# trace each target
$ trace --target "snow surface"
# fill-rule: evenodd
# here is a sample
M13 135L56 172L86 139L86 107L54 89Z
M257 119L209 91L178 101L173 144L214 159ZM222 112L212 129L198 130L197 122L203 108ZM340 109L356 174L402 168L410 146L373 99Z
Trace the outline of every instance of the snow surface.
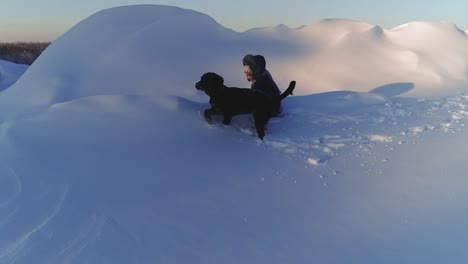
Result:
M468 180L467 176L468 142L467 120L468 40L466 33L451 24L436 22L415 22L388 30L364 23L346 20L325 20L296 29L281 26L237 32L225 28L206 15L174 7L144 5L115 8L99 12L82 21L52 44L18 81L0 94L0 263L399 263L465 263L468 258ZM283 90L292 78L297 81L297 94L283 101L284 117L270 120L265 141L257 139L250 115L236 116L231 126L206 124L201 114L208 105L208 98L193 87L203 73L213 70L224 77L227 85L248 87L242 72L241 58L249 53L266 55L269 70Z
M29 67L28 65L16 64L8 61L2 60L0 60L0 91L1 91L7 88L17 81L24 73L28 68Z

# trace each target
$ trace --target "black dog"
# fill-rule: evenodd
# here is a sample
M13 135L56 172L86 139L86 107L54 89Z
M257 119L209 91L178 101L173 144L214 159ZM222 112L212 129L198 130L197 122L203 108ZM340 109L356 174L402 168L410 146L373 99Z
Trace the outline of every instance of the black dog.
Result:
M291 81L288 88L280 95L276 99L260 91L247 88L243 88L225 87L223 78L215 73L210 72L202 75L201 80L195 84L196 89L203 91L210 97L210 101L211 108L205 110L204 113L205 120L210 124L212 120L211 116L215 114L220 114L224 116L223 124L229 125L234 115L253 113L257 135L261 140L265 135L265 128L269 120L273 114L274 105L292 93L295 87L296 81Z

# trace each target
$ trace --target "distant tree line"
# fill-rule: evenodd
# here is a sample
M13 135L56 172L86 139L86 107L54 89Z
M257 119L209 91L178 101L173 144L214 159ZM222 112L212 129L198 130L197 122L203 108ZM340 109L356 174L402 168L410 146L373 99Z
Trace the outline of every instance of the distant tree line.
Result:
M3 43L0 42L0 59L3 60L9 61L14 63L21 64L31 65L50 44L50 42L25 42Z

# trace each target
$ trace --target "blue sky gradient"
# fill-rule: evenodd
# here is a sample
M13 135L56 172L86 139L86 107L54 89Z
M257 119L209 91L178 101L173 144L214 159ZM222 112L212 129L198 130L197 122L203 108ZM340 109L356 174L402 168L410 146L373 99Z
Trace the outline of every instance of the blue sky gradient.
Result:
M260 0L255 1L241 0L232 1L202 0L84 0L77 1L70 0L20 0L16 1L0 1L0 41L52 41L78 22L100 10L117 6L139 4L156 4L169 5L196 10L208 14L224 26L239 31L243 31L251 28L283 24L294 28L326 18L342 18L362 21L381 26L388 29L409 22L423 20L443 21L453 23L463 30L468 29L468 17L465 12L468 8L468 1L464 0L437 1L431 0L401 0L387 1L365 0L286 0L282 1Z

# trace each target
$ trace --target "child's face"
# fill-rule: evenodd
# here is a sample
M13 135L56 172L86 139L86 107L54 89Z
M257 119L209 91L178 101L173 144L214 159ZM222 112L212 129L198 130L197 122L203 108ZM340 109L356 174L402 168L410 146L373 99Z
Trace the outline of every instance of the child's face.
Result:
M244 72L248 81L250 82L253 81L253 77L252 74L248 73L249 72Z

